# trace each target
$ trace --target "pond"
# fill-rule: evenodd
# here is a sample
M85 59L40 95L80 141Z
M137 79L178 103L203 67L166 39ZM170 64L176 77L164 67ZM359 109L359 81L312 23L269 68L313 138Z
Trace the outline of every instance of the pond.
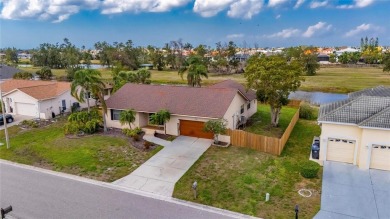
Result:
M88 67L92 69L97 69L106 68L106 67L99 64L92 64ZM29 64L19 64L18 67L25 68L33 67L33 65ZM81 64L78 66L84 67L82 68L87 68L87 65L85 64Z
M319 105L333 102L347 99L349 95L345 94L332 93L316 92L297 91L295 92L294 92L289 95L289 99L294 99L303 100L308 102L312 104Z

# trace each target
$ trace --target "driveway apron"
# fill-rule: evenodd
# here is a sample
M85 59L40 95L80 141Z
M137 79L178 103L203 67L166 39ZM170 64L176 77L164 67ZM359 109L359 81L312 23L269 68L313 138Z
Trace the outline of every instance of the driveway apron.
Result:
M131 188L166 196L172 196L175 184L211 145L212 141L208 139L203 139L183 136L179 136L169 144L165 144L165 147L129 175L118 180L112 183L121 186Z
M355 218L386 219L390 218L390 209L387 204L390 203L390 172L372 169L368 170L361 170L356 166L349 164L326 161L324 165L321 202L321 210L315 217L316 219L335 218Z

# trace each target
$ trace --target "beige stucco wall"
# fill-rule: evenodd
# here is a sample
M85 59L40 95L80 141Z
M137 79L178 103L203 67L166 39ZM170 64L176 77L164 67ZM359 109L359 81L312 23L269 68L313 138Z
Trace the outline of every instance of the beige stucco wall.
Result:
M328 139L331 138L337 138L351 140L355 140L357 149L356 150L356 163L359 163L359 149L361 141L361 137L362 129L360 128L356 125L350 125L332 124L322 123L321 127L320 146L321 147L320 152L320 161L325 161L326 159L327 147Z
M120 120L112 120L111 117L111 109L107 109L106 122L108 128L118 128L120 129L125 128L129 128L129 125L121 125L119 121ZM137 112L135 117L135 121L131 124L132 128L139 127L140 127L140 117L142 120L143 116L139 114L143 114L141 113Z
M257 110L257 100L252 100L250 109L248 111L247 106L248 103L238 92L233 99L230 105L223 118L227 121L227 128L230 129L235 129L235 124L236 126L237 120L235 114L242 115L248 118L254 114ZM240 113L241 109L241 105L243 105L244 103L244 113L242 114Z
M359 167L363 169L369 169L369 164L371 153L371 147L373 144L384 145L390 145L390 130L372 129L367 128L363 128L362 131L361 145L359 157Z

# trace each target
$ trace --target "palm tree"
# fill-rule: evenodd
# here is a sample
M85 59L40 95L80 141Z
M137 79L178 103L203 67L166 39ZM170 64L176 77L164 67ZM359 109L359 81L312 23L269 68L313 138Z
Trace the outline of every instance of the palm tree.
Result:
M164 132L166 135L166 121L167 123L170 119L170 112L168 110L162 109L152 116L151 121L152 123L157 125L164 124Z
M104 86L103 82L101 80L101 74L99 71L92 69L83 69L75 72L73 82L72 80L71 89L71 95L76 98L79 102L83 102L87 101L88 112L90 112L90 108L89 97L92 92L93 87L98 86Z
M180 69L179 71L179 75L183 78L184 73L187 73L187 77L188 85L192 86L193 87L201 87L202 76L203 77L208 78L208 76L207 72L208 72L207 68L203 62L202 57L195 55L190 57L189 57L187 61L186 66Z
M120 113L120 117L119 120L121 125L125 125L128 124L131 130L131 122L132 124L135 120L135 114L136 114L134 110L132 109L127 109L129 110L125 110Z
M106 118L107 110L107 106L104 97L104 88L105 88L104 84L97 84L93 86L91 90L92 90L92 94L96 97L99 102L100 102L102 109L103 122L104 132L107 132Z
M150 84L151 82L150 77L151 79L151 72L145 68L141 69L136 72L136 82L143 84Z

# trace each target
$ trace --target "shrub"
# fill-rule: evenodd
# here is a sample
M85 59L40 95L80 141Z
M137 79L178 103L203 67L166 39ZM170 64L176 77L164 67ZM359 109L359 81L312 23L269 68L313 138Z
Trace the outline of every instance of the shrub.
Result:
M132 130L128 128L124 128L123 130L122 128L122 133L127 136L130 136L130 134Z
M140 140L140 136L136 134L137 135L133 135L132 137L134 141L139 141Z
M80 125L76 122L69 122L65 124L64 129L65 134L77 134L82 127L80 127Z
M299 118L305 119L312 120L317 118L317 113L315 109L315 108L310 105L306 103L305 103L301 105L299 113Z
M23 120L20 124L20 125L30 128L37 128L39 126L38 123L32 120Z
M151 145L152 145L152 143L148 141L146 141L145 140L144 145L145 150L146 150L150 149Z
M93 119L91 120L86 123L83 131L87 133L91 134L97 131L99 127L100 123L100 120L96 119Z
M317 163L313 161L306 161L301 164L301 168L300 172L303 177L308 178L313 178L317 177L318 172L320 168L320 165Z

